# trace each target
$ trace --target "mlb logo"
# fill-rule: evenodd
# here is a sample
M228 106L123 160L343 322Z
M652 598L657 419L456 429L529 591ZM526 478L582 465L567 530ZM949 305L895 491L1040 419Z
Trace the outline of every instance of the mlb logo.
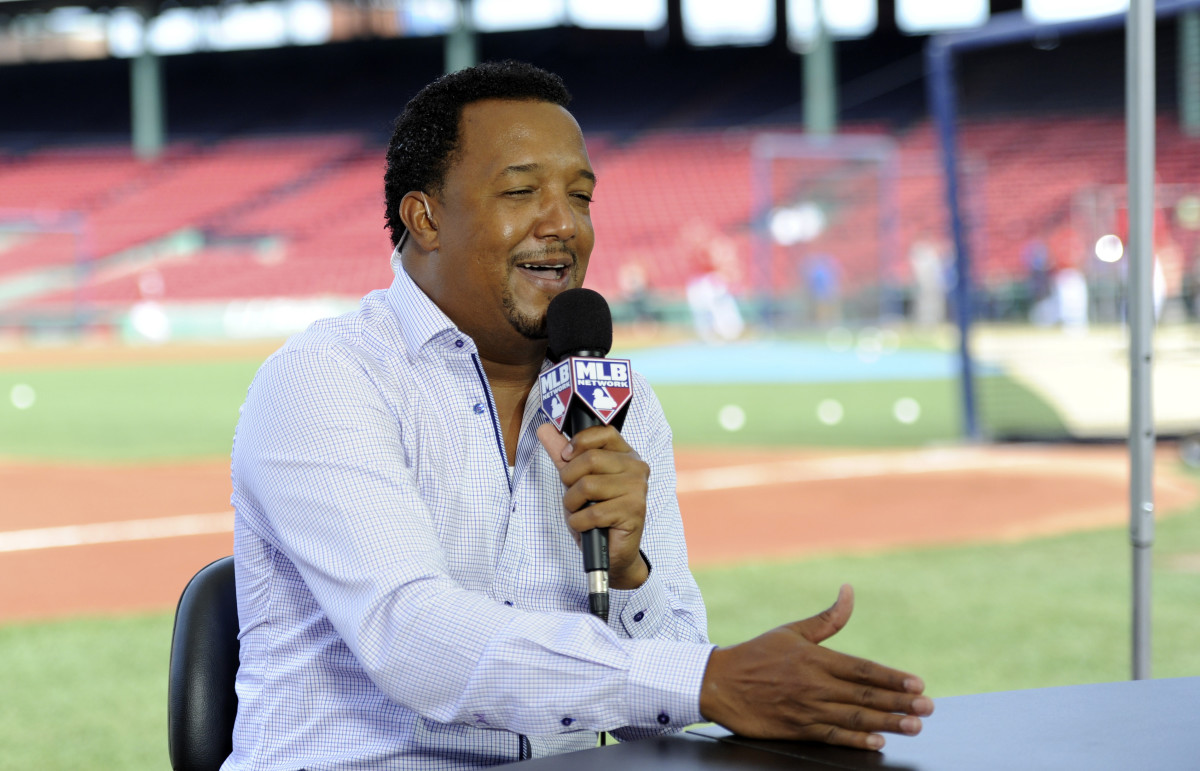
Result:
M602 423L615 425L619 431L632 396L632 377L629 360L617 359L571 357L543 372L539 377L542 411L561 433L564 429L571 414L580 415L580 406L584 407L584 412L592 412ZM572 407L572 399L580 403Z
M563 426L567 413L567 407L573 392L570 374L570 362L566 360L542 373L539 378L542 401L542 410L559 431L563 431Z
M568 360L572 366L572 385L576 396L605 424L610 424L627 406L632 396L631 368L629 360L575 357Z

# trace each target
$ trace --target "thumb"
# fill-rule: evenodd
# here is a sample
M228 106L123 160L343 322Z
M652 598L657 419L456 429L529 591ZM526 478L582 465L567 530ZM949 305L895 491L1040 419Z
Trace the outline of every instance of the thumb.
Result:
M844 583L840 588L838 596L834 604L824 611L816 615L787 625L793 630L814 644L818 644L831 637L842 629L849 620L854 607L854 594L852 586Z
M565 436L555 429L551 423L544 423L536 430L536 435L549 456L560 471L568 464L563 457L563 450L568 446L569 442Z

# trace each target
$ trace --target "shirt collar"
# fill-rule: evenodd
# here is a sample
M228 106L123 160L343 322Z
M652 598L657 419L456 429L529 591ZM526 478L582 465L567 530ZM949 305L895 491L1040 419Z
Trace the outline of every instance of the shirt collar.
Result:
M400 328L406 347L414 353L441 336L446 339L446 345L453 345L453 340L470 340L408 275L401 262L398 248L393 251L391 262L395 276L387 292L387 299L393 311L400 320Z
M393 311L401 321L400 330L407 349L416 352L440 336L446 338L446 345L453 345L454 341L461 340L474 350L474 341L459 329L410 277L404 270L398 247L392 252L391 263L395 276L387 292L387 299ZM541 372L545 371L555 364L547 357L542 363Z

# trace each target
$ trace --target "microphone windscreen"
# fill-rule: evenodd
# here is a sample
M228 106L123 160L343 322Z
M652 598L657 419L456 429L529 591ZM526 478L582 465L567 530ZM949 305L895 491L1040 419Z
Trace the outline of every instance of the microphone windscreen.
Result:
M605 356L612 347L612 319L608 304L601 294L583 287L564 291L551 300L547 312L548 356L555 362L581 351L600 356Z

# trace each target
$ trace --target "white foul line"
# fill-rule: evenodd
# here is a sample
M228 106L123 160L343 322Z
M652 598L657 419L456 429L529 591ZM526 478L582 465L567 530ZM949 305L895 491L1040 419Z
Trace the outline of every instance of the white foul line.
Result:
M851 455L828 458L797 459L694 470L678 473L677 493L687 493L812 481L826 481L858 478L1020 467L1036 467L1045 461L1036 455L1019 452L1006 453L986 452L971 448L922 450L914 452Z
M233 532L234 513L230 511L221 513L188 515L30 529L0 532L0 553L37 550L53 548L225 533Z
M681 494L718 490L804 482L984 469L1023 467L1037 468L1046 462L1035 453L983 451L975 448L953 448L894 453L881 453L778 461L685 471L678 474L677 492ZM233 532L234 513L229 512L175 516L0 532L0 553ZM1085 462L1070 464L1076 472L1113 473L1103 465Z

